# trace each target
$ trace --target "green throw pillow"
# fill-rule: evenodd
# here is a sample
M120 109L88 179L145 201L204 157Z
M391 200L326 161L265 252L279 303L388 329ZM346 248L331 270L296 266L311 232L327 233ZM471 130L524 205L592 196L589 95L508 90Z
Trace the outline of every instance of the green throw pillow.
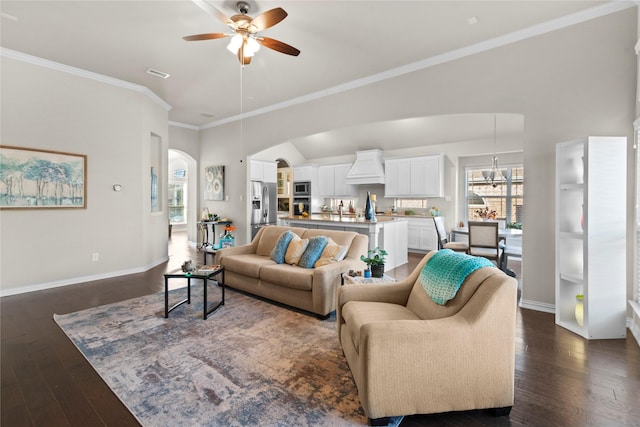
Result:
M318 236L309 238L309 244L300 258L298 265L305 268L313 268L315 264L320 257L324 249L327 244L327 237L323 236Z
M288 230L281 234L276 243L270 255L271 259L277 263L282 265L285 261L285 255L287 251L289 244L294 236L294 232Z

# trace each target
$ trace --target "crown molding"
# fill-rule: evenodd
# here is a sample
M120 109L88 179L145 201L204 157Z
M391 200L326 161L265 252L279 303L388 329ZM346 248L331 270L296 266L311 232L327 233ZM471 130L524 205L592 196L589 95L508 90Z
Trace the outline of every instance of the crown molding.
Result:
M168 122L169 126L172 126L184 128L192 130L197 130L197 131L201 130L201 127L194 125L183 123L174 121L170 121Z
M558 18L501 36L412 63L319 91L298 97L262 108L236 115L200 126L200 129L212 128L236 121L297 105L368 85L463 58L561 29L634 7L640 5L640 0L624 0L605 3L589 9Z
M145 86L140 85L121 80L67 65L6 48L0 47L0 56L17 60L38 66L74 75L107 84L138 92L143 94L167 111L171 110L172 106L165 101Z

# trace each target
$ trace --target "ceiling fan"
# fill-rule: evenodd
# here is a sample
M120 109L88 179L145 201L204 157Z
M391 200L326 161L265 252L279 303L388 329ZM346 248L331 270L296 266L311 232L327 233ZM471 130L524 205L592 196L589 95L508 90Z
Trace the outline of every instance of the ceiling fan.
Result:
M282 53L294 56L299 56L300 50L278 40L257 35L258 33L279 23L287 17L287 12L281 8L276 8L269 10L253 19L246 14L250 11L250 4L245 1L237 1L237 8L239 13L228 18L219 10L202 0L193 0L197 5L223 22L232 29L233 33L208 33L182 37L187 41L207 40L232 37L227 49L236 55L243 66L250 63L252 58L261 45Z

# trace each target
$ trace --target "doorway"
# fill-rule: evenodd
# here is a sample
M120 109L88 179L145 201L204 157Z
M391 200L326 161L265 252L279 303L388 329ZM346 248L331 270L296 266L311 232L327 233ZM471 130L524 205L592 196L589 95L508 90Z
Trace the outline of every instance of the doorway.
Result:
M176 231L186 231L188 241L192 242L196 242L197 238L196 228L197 216L197 164L194 158L180 150L168 149L168 165L167 202L170 228L171 232Z

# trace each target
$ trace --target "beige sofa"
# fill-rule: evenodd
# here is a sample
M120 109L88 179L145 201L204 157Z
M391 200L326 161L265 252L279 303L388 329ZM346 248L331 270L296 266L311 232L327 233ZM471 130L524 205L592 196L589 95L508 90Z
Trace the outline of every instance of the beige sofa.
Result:
M397 283L373 285L345 285L337 291L337 331L340 342L356 383L361 403L372 425L386 425L388 417L405 415L437 413L478 409L492 409L495 415L508 415L514 400L514 372L517 281L495 267L483 267L469 274L455 297L442 306L433 302L418 280L422 268L435 252L426 255L409 277Z
M360 255L366 255L368 246L368 236L351 232L276 226L268 226L261 229L250 244L223 249L216 252L216 263L225 267L225 285L262 297L314 313L322 318L326 318L335 310L336 290L341 282L341 273L354 269L361 270L366 266L360 259ZM348 247L345 258L341 261L314 268L304 268L296 265L278 264L271 259L270 254L281 234L287 230L291 230L303 239L318 236L328 236L339 245Z

